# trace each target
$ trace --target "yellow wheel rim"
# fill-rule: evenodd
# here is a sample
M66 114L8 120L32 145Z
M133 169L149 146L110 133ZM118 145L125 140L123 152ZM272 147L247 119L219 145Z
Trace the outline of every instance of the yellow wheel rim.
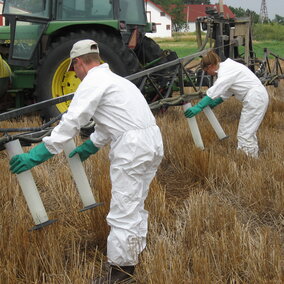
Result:
M54 98L62 96L70 93L74 93L76 90L81 81L80 80L76 75L74 71L65 72L67 70L70 60L68 57L66 60L62 61L60 65L58 67L53 77L52 84L52 98ZM65 112L68 108L70 104L71 101L67 101L56 105L56 106L61 113Z

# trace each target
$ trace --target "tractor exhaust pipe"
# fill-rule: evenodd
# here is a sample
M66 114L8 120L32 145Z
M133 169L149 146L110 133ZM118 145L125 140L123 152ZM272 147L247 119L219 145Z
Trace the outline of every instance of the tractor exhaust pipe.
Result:
M32 175L30 171L26 171L16 175L21 188L28 206L32 216L35 226L31 229L29 231L37 230L55 222L57 220L49 220L35 183ZM5 147L10 158L10 159L15 155L22 154L23 152L21 145L18 139L5 144Z
M64 145L63 149L65 153L66 157L72 173L73 178L75 182L80 196L84 206L84 208L80 210L80 212L96 207L103 204L104 203L96 203L95 199L92 192L89 182L87 177L82 163L78 155L76 155L71 158L69 158L69 156L70 152L76 148L76 146L73 139L72 139L67 142Z

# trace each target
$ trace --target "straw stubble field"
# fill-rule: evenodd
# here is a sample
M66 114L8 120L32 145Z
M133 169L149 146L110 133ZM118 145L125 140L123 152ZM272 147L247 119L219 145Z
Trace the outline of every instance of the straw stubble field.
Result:
M258 133L260 148L260 159L248 158L236 150L236 134L241 105L233 98L216 108L215 112L225 131L231 137L220 142L204 115L200 113L198 120L206 150L202 151L195 147L184 116L181 107L173 107L156 117L163 135L165 151L165 156L151 187L145 206L150 213L149 222L148 245L142 254L134 276L137 283L172 283L284 283L283 263L284 259L283 245L284 235L284 186L283 182L284 132L284 83L277 90L269 86L270 102L269 109ZM15 176L9 172L7 155L3 150L0 154L1 171L0 258L0 284L33 283L71 283L77 284L90 283L90 279L101 273L105 259L106 243L108 228L105 219L109 207L110 191L108 149L104 148L85 162L85 168L97 200L105 205L79 214L82 205L63 154L58 155L32 170L36 182L50 219L57 219L57 222L38 231L27 232L34 225ZM13 126L36 125L41 121L35 118L12 123ZM11 126L11 123L2 122L1 127ZM81 143L81 139L77 138L76 143Z

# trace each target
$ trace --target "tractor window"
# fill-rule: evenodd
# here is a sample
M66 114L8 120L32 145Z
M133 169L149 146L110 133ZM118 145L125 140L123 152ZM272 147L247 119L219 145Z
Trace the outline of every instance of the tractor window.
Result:
M21 21L16 21L15 34L14 43L13 47L12 58L15 59L27 60L31 58L43 31L45 27L45 24L40 23L36 23Z
M112 1L102 0L93 0L93 7L92 12L94 16L94 17L99 19L100 17L104 19L113 19L113 14Z
M98 20L113 19L113 14L112 1L106 0L63 0L59 2L57 12L57 19L60 20Z
M145 13L144 1L138 0L120 0L120 20L124 21L128 24L133 24L137 25L138 24L145 25L146 22Z
M4 9L3 14L12 14L29 16L36 17L45 18L49 18L49 1L43 0L6 0L4 4Z

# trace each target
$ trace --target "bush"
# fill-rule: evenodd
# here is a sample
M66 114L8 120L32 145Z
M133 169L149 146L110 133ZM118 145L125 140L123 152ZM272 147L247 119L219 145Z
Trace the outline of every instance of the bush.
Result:
M279 41L284 40L284 27L283 25L275 24L271 23L273 24L255 24L253 27L253 39L256 40L260 41L267 40L275 40Z

